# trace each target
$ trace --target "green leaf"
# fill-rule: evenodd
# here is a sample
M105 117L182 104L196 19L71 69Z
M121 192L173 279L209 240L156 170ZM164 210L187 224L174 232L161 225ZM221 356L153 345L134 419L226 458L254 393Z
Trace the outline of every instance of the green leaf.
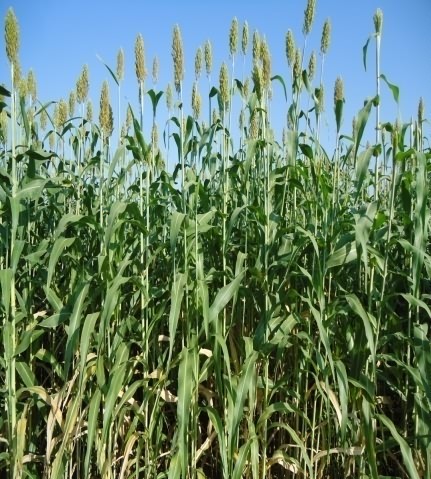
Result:
M381 73L380 78L384 80L384 81L390 89L394 98L394 99L399 106L399 87L389 82L384 74L382 74Z
M169 319L169 352L168 365L172 356L172 353L175 341L175 337L183 298L187 279L187 275L183 273L177 273L172 286L171 295L171 305Z
M116 75L113 71L103 60L97 53L96 56L101 63L105 66L111 75L117 85L118 87L119 85L119 80L118 80Z
M414 297L412 294L408 293L401 293L401 295L411 306L424 309L427 313L429 318L431 318L431 311L429 307L424 301L419 298Z
M339 133L341 125L343 112L344 100L337 100L335 106L335 115L336 121L337 133Z
M10 91L6 89L3 85L0 85L0 95L8 97L12 96L11 95Z
M106 250L109 250L109 245L112 240L112 236L115 229L118 216L124 212L127 206L127 202L117 201L111 206L110 211L107 222L104 241Z
M172 457L170 462L168 474L168 479L180 479L181 477L181 463L180 459L179 454L177 451Z
M375 431L373 425L373 418L370 404L365 396L363 396L362 401L362 419L363 435L365 439L365 443L367 455L367 457L371 471L371 475L372 479L379 479L376 460L376 455L375 446L376 442L375 435L376 437Z
M71 364L72 358L75 352L76 345L78 341L78 337L81 318L84 302L87 296L90 284L88 282L84 282L79 285L74 297L75 298L73 310L69 321L67 339L65 349L65 364L64 368L66 377L67 377Z
M312 160L313 158L313 151L310 145L306 144L299 144L299 146L302 152L308 159Z
M329 256L327 260L326 267L328 269L339 266L347 264L353 261L357 258L357 252L356 243L357 242L353 241L349 243L344 245L336 250Z
M337 374L339 397L341 408L341 422L340 426L341 438L343 444L346 438L346 434L348 414L348 395L349 389L346 369L344 364L340 359L335 362L335 369Z
M287 90L285 82L283 78L279 75L276 75L272 77L271 80L272 81L276 80L279 81L283 88L284 95L286 102L287 100Z
M225 433L222 422L220 416L218 412L215 408L208 406L205 410L217 434L218 438L219 449L222 461L223 477L228 478L228 458L227 454L225 437Z
M238 457L236 462L232 476L232 479L242 479L244 472L246 462L250 452L251 442L252 444L252 438L249 438L246 443L241 446L238 453Z
M89 471L90 463L92 452L93 445L96 434L98 430L98 416L100 407L101 397L101 391L98 389L96 389L91 398L88 415L87 427L86 450L84 462L84 477L89 477Z
M125 379L125 374L128 362L129 351L128 347L125 343L121 342L118 347L116 352L114 365L108 381L108 387L105 400L103 419L103 428L102 435L105 444L110 431L112 412L120 392L123 387L123 383Z
M367 52L368 46L371 39L372 37L373 39L374 35L371 35L367 40L364 46L363 47L363 61L365 72L367 69L366 62Z
M80 368L81 386L84 380L84 371L87 360L87 355L92 334L94 330L96 321L100 315L98 312L87 315L84 322L81 334L80 347Z
M44 334L44 330L40 329L31 328L23 332L17 345L15 352L15 356L19 355L26 351L33 342L37 340L40 336Z
M31 370L27 363L26 363L22 361L16 361L15 365L17 372L24 384L27 388L35 386L36 379L34 374Z
M4 311L8 314L9 313L11 294L11 286L13 279L13 272L11 268L5 269L0 269L0 275L1 297L1 301L4 307Z
M362 138L369 116L373 103L374 99L371 99L366 102L364 106L359 112L356 118L356 132L357 130L355 145L355 158L357 158L358 151L361 143Z
M47 181L42 179L34 179L29 182L21 186L16 195L16 199L20 201L25 199L28 200L36 200L40 196L41 192Z
M182 225L186 216L184 213L181 213L177 211L174 211L171 216L170 223L170 245L172 254L175 250L175 247L178 235Z
M64 249L69 247L75 242L75 237L69 238L60 237L54 242L49 259L47 278L46 287L50 288L53 275L54 275L59 257L63 254Z
M228 417L229 431L229 441L230 457L233 457L239 430L239 425L242 419L244 412L244 406L247 395L251 385L256 382L256 371L255 366L258 356L257 352L253 351L243 364L241 375L236 391L234 402L234 408L231 416Z
M375 354L376 354L374 338L374 330L376 327L376 321L374 317L370 314L366 312L359 299L355 294L350 294L345 297L348 303L353 312L357 314L363 321L367 342L368 347L370 350L372 357L373 364L375 364L376 358Z
M189 449L188 445L190 409L195 379L193 372L195 359L196 350L184 348L182 349L178 375L178 399L177 410L178 432L178 449L181 465L182 477L187 477L187 470L189 462L188 457L188 453Z
M389 430L391 434L396 441L400 447L401 452L403 459L405 465L409 474L409 478L414 479L421 479L415 465L414 460L412 455L412 451L405 440L398 432L393 422L386 416L382 414L376 414L377 419L386 426Z
M236 293L238 290L245 273L244 271L228 284L220 289L215 298L209 309L209 319L210 323L215 323L220 313Z
M158 103L163 94L163 91L160 91L157 93L152 89L147 92L150 98L152 103L153 115L154 119L156 116L156 111Z

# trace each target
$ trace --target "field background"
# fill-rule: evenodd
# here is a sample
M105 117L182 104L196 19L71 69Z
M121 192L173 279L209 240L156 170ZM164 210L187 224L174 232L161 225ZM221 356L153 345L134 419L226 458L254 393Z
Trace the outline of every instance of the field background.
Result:
M379 8L372 13L357 55L362 69L367 65L367 94L359 99L355 91L347 93L345 78L325 72L333 44L331 20L317 21L314 0L303 4L297 30L286 29L274 55L266 36L235 17L226 21L225 60L215 61L218 46L205 39L190 55L179 25L173 27L163 56L147 60L144 37L138 34L130 51L117 50L114 62L96 59L106 79L94 97L89 65L82 66L70 93L41 102L36 74L22 68L19 20L12 8L5 13L5 48L8 68L0 99L0 476L11 478L324 478L431 478L431 345L430 153L425 103L411 81L406 98L414 97L407 122L401 117L403 91L383 67L385 55L395 54L384 42L386 19ZM135 84L134 101L129 101L123 81L130 76ZM160 67L170 61L168 87L160 79Z

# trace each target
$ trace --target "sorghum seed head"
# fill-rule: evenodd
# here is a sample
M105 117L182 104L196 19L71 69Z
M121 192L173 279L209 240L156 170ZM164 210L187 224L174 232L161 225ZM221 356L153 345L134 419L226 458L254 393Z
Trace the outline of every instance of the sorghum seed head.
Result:
M209 40L207 40L204 47L204 52L206 71L208 77L209 77L212 71L212 48L211 44Z
M343 81L341 77L337 77L336 82L335 80L334 95L334 104L335 104L339 101L343 101L344 99L344 85Z
M296 48L294 39L293 34L293 33L290 29L287 31L286 38L286 56L288 63L288 64L291 68L293 64L294 64L296 52Z
M202 71L203 57L202 49L203 48L199 47L196 52L195 59L195 77L196 81L198 80L200 76Z
M193 85L192 94L192 104L193 116L196 120L199 118L201 110L201 97L197 87L196 81Z
M69 97L69 111L71 116L73 116L75 111L76 98L75 93L74 91L71 91Z
M294 124L293 119L291 114L287 114L287 127L290 131L294 130Z
M315 51L313 51L311 55L309 60L308 71L308 77L309 81L312 81L314 77L316 68L316 63L317 59Z
M56 105L55 107L54 114L54 125L57 130L61 128L65 123L67 121L68 115L68 106L65 100L61 99Z
M49 145L51 150L53 150L55 145L55 133L56 132L52 131L51 132L49 135Z
M28 73L27 79L27 83L28 91L31 97L32 102L36 100L37 94L37 86L36 79L34 73L32 69L30 69Z
M120 135L122 141L125 137L126 137L127 133L126 125L124 123L121 128L121 133Z
M183 80L184 76L184 56L182 39L180 29L178 25L175 25L173 33L172 51L172 55L174 66L174 79L175 87L178 94L181 90L181 84Z
M262 70L261 68L256 61L254 64L252 74L252 78L254 83L254 87L258 98L260 101L262 94L262 87L263 85Z
M13 67L13 80L15 85L18 85L20 81L21 77L21 67L18 56L15 61L12 63Z
M260 53L260 45L261 39L260 41L260 36L257 30L255 30L253 34L252 44L252 48L253 60L255 62L259 59Z
M14 63L17 61L20 41L20 35L18 22L14 12L12 8L9 8L6 15L5 22L5 37L6 53L10 63Z
M123 80L124 76L124 52L122 48L120 48L117 55L117 69L116 71L117 75L117 79L120 83Z
M249 95L250 87L250 79L248 78L246 78L245 82L244 80L243 90L244 98L247 99Z
M76 89L76 93L77 101L80 105L81 104L85 102L88 96L89 86L89 73L88 66L84 65L80 76L77 82Z
M322 113L324 110L324 88L323 84L321 84L319 89L316 90L317 95L316 95L318 102L316 106L317 113Z
M271 57L266 39L264 37L261 43L261 50L260 54L262 63L262 85L264 89L269 89L271 84Z
M245 123L245 114L244 109L241 109L241 111L239 117L239 129L242 131L244 127Z
M170 82L167 86L166 93L166 104L168 111L171 111L173 107L173 94L171 85Z
M315 12L315 8L316 0L308 0L306 9L304 13L304 18L303 31L304 35L308 35L310 33L314 18Z
M3 144L7 144L8 122L8 118L7 114L6 109L3 109L0 114L0 128L1 136Z
M48 119L48 115L46 110L45 108L41 111L40 116L40 125L43 131L44 130L45 130L47 126Z
M353 117L352 122L352 135L354 140L355 140L357 133L357 122L356 117Z
M248 47L249 35L249 30L247 21L245 21L243 25L242 34L242 43L241 48L242 46L242 52L244 56L246 55Z
M144 82L147 75L145 64L145 54L144 41L142 35L138 33L135 43L135 70L137 79L140 84Z
M19 79L18 84L18 91L19 95L21 98L25 98L27 96L28 92L28 86L27 79L22 77L22 78Z
M380 36L382 29L383 17L383 13L381 9L379 8L378 8L375 13L373 17L375 29L375 33Z
M231 24L229 36L229 45L230 55L233 56L236 54L238 45L238 21L236 17L234 17Z
M284 148L286 148L288 144L288 131L286 127L284 127L282 133L282 141Z
M156 84L158 82L159 74L159 61L157 56L155 56L153 60L152 69L152 78L153 84Z
M223 63L220 70L219 81L220 98L222 103L222 108L224 109L228 108L229 100L229 86L228 69L226 63Z
M127 110L126 116L126 120L125 125L127 130L131 127L133 122L133 118L132 111L130 107L128 107Z
M330 45L331 33L331 23L329 19L326 19L323 27L321 41L321 52L322 54L326 54L328 50Z
M253 139L257 139L259 134L258 116L255 110L254 110L251 115L250 121L249 134L250 138Z
M109 89L108 82L105 80L102 85L100 100L99 121L100 126L103 133L104 133L105 137L109 137L110 123L110 110L109 93Z
M107 137L111 136L114 128L114 123L113 110L111 105L109 105L109 119L107 133Z
M158 146L158 129L156 124L154 122L153 124L151 133L151 137L152 145L155 150L157 150Z
M218 122L219 117L218 113L216 109L213 109L212 114L212 123L215 124Z
M397 119L393 126L392 133L391 131L392 145L394 150L398 149L397 148L398 143L399 139L399 135L401 128L400 124L398 119Z
M418 108L418 121L420 125L423 122L425 114L425 110L423 98L421 96L420 98Z
M93 118L93 106L91 101L89 100L86 105L86 118L88 122L92 122Z
M297 47L295 54L295 58L293 68L293 75L295 80L298 80L301 76L302 59L302 55L301 50Z

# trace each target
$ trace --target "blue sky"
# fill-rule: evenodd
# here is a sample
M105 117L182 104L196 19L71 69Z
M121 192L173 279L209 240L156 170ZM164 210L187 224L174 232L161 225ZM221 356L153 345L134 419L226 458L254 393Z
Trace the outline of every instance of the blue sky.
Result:
M236 15L241 25L244 20L248 21L251 33L255 28L267 38L272 56L273 72L287 78L289 74L285 54L285 36L288 29L292 29L298 44L302 45L302 29L305 0L256 2L241 0L220 0L216 2L180 2L171 0L153 1L75 0L71 2L48 0L0 0L1 11L4 17L9 6L13 7L19 21L21 33L20 57L23 71L33 68L38 82L38 95L41 102L67 97L73 88L84 63L88 64L90 71L90 95L97 109L103 79L110 79L113 108L116 112L116 89L105 67L97 58L98 54L115 70L117 50L121 47L125 50L126 72L122 92L123 100L137 107L138 99L134 65L134 42L138 32L144 36L147 67L150 72L153 56L158 55L160 63L160 79L156 89L164 89L172 77L171 42L173 26L178 23L182 31L186 64L185 88L191 90L194 77L194 57L197 48L209 38L213 44L214 60L213 84L218 85L218 71L223 60L229 61L228 34L232 18ZM332 24L332 41L325 63L324 81L326 93L326 131L322 135L322 142L333 137L333 85L338 74L344 79L346 100L343 130L350 134L352 117L361 107L365 98L372 96L375 91L374 60L374 42L370 43L368 58L368 72L363 71L362 48L369 35L374 31L373 14L379 6L384 12L382 47L382 73L400 88L400 112L403 122L416 115L419 97L423 95L426 107L431 108L431 61L427 50L431 42L431 0L367 0L343 2L339 0L317 0L317 10L312 33L308 41L308 55L313 47L319 52L321 32L324 20L329 17ZM382 84L382 121L393 121L397 115L397 108L388 89ZM275 85L274 98L273 123L283 125L285 109L282 92ZM4 52L0 57L0 82L9 85L8 63ZM202 95L206 92L206 81L202 79ZM146 87L154 87L149 76ZM163 111L158 122L164 124Z

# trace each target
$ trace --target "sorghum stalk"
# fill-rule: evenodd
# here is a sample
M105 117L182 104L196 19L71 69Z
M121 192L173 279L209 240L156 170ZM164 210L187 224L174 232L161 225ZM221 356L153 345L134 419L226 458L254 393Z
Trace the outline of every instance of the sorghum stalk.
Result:
M100 164L99 203L100 225L102 228L104 223L103 214L103 193L104 171L104 163L106 147L109 137L112 132L112 112L109 100L109 89L107 81L105 80L102 85L100 101L99 120L101 131L101 143ZM103 243L101 241L101 252L102 254Z
M232 100L234 88L235 60L235 56L237 52L238 46L238 29L239 31L238 21L236 17L232 21L229 36L229 47L232 64L231 83L229 95L229 104ZM231 118L232 112L231 114L232 109L229 107L229 117L228 126L229 132L231 129Z
M211 84L212 62L213 62L212 55L212 48L211 43L208 39L204 46L204 55L206 71L208 81L209 91L211 88ZM212 119L212 115L211 98L209 98L209 125L211 125Z
M375 29L376 45L376 89L377 103L376 107L375 144L378 145L379 141L380 119L380 58L381 36L383 19L383 15L382 10L378 8L373 18L374 22ZM379 195L379 159L376 155L375 164L375 199L377 202ZM383 176L385 173L383 171Z
M144 102L144 84L147 74L145 63L145 56L144 41L142 35L138 33L135 43L135 69L139 87L140 113L140 121L141 131L143 128Z
M423 123L425 116L425 110L423 98L421 97L419 101L418 110L417 130L417 134L416 149L420 152L424 151L423 150Z
M89 88L89 77L88 66L84 65L83 69L80 76L77 81L76 88L76 99L77 103L81 105L81 124L79 138L79 152L78 157L77 174L79 178L81 174L81 163L85 156L85 147L83 139L85 138L84 129L84 105L87 100ZM81 189L81 184L82 183L78 182L77 189L77 197L76 212L78 215L80 211ZM90 121L87 114L87 120Z
M122 48L120 48L117 54L117 65L116 74L118 82L118 109L117 113L118 117L117 123L118 131L118 140L120 143L121 137L121 84L124 78L124 52Z
M320 80L320 85L323 85L324 66L326 55L329 49L331 36L331 24L329 19L326 19L323 27L321 39L321 45L320 49L321 57ZM316 141L319 142L320 130L320 115L317 115L316 137Z
M229 189L229 179L227 173L227 167L228 151L227 146L228 140L225 127L221 131L221 136L222 174L221 178L222 184L222 200L223 204L222 208L223 212L222 235L222 240L223 250L222 255L223 273L223 286L226 286L226 235L227 207L227 196ZM229 81L227 64L223 63L220 70L219 81L219 86L221 105L221 111L223 124L225 124L225 118L226 110L229 106L230 97L229 90ZM226 311L224 308L222 337L224 337L226 330Z
M169 171L169 167L170 139L170 118L172 113L173 105L173 96L171 84L169 83L167 86L165 94L166 96L166 106L168 111L167 132L167 137L166 156L167 154L166 163L166 167L167 171Z
M6 381L8 394L7 399L8 436L10 456L10 478L15 479L17 435L17 412L16 408L17 404L16 391L16 359L15 361L16 342L16 275L13 267L12 274L10 292L10 310L6 312L5 325L8 325L7 339L9 342L9 351L4 353L7 367L6 376ZM11 177L11 181L12 185L11 192L12 201L15 201L17 193L16 148L15 140L16 112L16 94L14 81L15 75L14 66L18 63L19 37L19 26L15 15L11 7L7 13L5 21L5 36L6 52L10 63L11 83L11 162L12 166ZM13 258L16 244L16 239L18 224L18 218L13 214L12 223L10 245L10 258Z
M245 21L243 25L242 31L242 35L241 48L243 56L243 67L242 78L244 84L245 64L245 59L247 54L249 39L249 29L247 21Z

